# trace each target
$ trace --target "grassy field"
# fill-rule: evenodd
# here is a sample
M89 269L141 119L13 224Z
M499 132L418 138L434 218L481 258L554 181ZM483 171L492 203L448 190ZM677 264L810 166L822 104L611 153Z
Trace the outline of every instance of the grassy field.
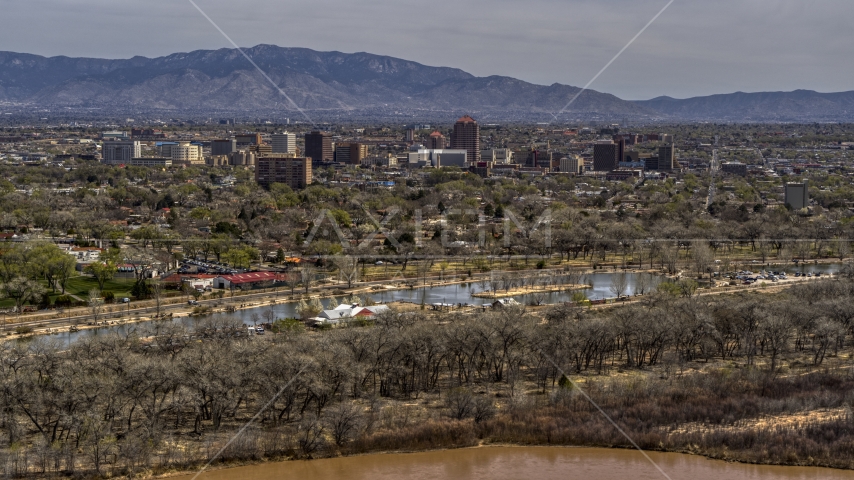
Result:
M66 287L67 293L78 296L82 299L86 298L92 289L99 289L99 285L94 278L86 276L77 276L68 280ZM126 297L130 297L130 292L134 284L134 280L129 278L127 279L123 278L121 279L115 279L105 282L103 291L112 291L117 298Z
M93 278L85 275L81 275L70 278L66 285L66 294L75 295L85 301L90 291L99 288L97 281ZM130 292L134 283L133 279L116 279L105 282L104 291L112 291L117 299L124 297L131 297ZM10 299L2 299L0 302L0 309L9 309L15 306L14 300ZM45 282L42 282L47 289L51 304L61 295L61 291L52 292Z

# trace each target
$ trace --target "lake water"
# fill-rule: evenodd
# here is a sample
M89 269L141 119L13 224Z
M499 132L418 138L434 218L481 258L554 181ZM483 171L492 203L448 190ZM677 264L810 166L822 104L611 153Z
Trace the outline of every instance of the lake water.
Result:
M476 448L408 454L383 454L304 461L279 462L205 472L198 478L208 480L229 480L244 479L267 480L400 480L404 479L439 480L667 480L639 451L609 449L549 447L482 447ZM648 454L672 480L799 480L816 479L833 480L854 479L854 472L819 468L767 466L738 464L710 460L697 456L649 452ZM186 475L172 478L189 479L194 475Z

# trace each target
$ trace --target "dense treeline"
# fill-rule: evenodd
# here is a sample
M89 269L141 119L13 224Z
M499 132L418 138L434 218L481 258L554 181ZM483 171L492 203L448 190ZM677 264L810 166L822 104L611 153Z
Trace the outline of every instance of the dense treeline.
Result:
M137 474L151 468L180 468L204 462L273 397L253 426L226 450L223 459L248 459L469 445L480 441L604 445L628 444L577 391L566 375L577 380L644 448L691 449L717 456L775 463L808 463L850 467L852 419L835 417L792 428L768 423L754 428L704 431L690 424L725 426L744 419L849 405L853 380L837 359L851 354L854 319L854 282L838 279L797 286L778 296L751 295L678 299L667 295L651 295L640 305L598 311L569 306L553 307L542 316L511 307L469 316L387 313L372 323L312 333L290 321L278 335L248 339L233 335L244 328L231 319L204 319L192 332L171 323L151 326L145 335L89 337L65 348L47 337L3 344L0 353L0 433L3 445L0 466L7 475L54 472L85 474Z
M386 233L399 241L385 250L395 253L460 254L451 246L456 242L480 243L484 228L490 231L480 251L484 254L580 254L586 258L590 252L617 253L639 262L661 253L649 250L647 239L706 239L716 252L732 253L733 246L750 246L750 254L782 260L850 256L853 224L845 202L852 192L840 175L810 179L813 197L827 210L817 207L810 218L782 207L766 208L762 191L745 179L726 179L732 191L723 192L723 179L691 173L659 182L648 181L636 185L570 177L483 178L440 168L418 180L402 181L390 189L363 191L340 184L321 185L335 179L335 171L317 171L318 183L298 192L278 183L266 191L253 182L250 170L195 167L166 172L138 167L121 168L87 163L69 171L56 167L34 167L23 170L0 166L0 196L0 231L25 233L34 229L59 237L71 235L83 242L104 238L119 243L127 236L144 245L152 244L171 254L170 247L183 242L184 251L199 251L190 241L200 239L204 244L242 242L264 251L277 250L330 255L341 253L341 234L357 246L376 231L380 219ZM430 232L435 241L416 247L416 217L435 230L441 217L447 224L444 246L438 232ZM533 229L548 209L553 232L550 243ZM488 220L508 220L519 235L508 241L504 228L490 221L482 228L474 211ZM714 180L719 194L707 208L708 186ZM305 240L319 218L325 225L306 245ZM348 252L365 255L384 253L372 248ZM202 254L219 258L217 248L205 248ZM340 228L329 229L327 211ZM216 183L227 176L234 181L226 185Z

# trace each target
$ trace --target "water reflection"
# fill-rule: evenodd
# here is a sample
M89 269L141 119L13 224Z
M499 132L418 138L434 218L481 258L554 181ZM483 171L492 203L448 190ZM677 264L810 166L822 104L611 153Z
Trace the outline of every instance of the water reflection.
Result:
M434 286L420 286L410 289L388 291L380 290L360 297L364 300L368 297L376 303L407 302L430 305L438 303L449 304L480 305L491 303L489 299L474 297L475 294L491 288L486 282L470 282L472 283ZM261 319L264 312L272 310L276 318L296 317L297 302L288 302L275 305L239 310L233 313L215 315L225 315L239 319L246 324L252 324ZM614 297L611 287L616 272L600 272L581 276L581 283L591 285L582 291L589 299L594 300ZM133 331L146 331L150 328L146 323L122 325L55 334L54 336L67 344L82 338L113 332L123 335ZM552 304L570 301L574 291L565 290L551 293L517 295L511 298L525 305L539 300L542 304ZM842 265L836 264L808 264L810 265L790 266L784 269L792 275L796 272L811 273L836 273ZM624 294L635 295L638 283L638 273L626 272L626 288ZM190 327L194 326L199 319L188 317L176 317L169 320L160 320L175 322ZM552 283L559 284L573 281L570 277L558 275L552 278ZM350 296L337 296L335 301L339 304L348 300ZM332 301L329 297L320 301L327 308ZM761 271L759 266L752 267L754 273Z

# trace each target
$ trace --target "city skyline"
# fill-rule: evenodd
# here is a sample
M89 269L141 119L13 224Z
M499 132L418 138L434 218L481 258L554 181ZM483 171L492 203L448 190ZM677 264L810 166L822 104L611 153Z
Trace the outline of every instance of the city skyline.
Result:
M629 2L558 2L539 0L526 7L506 3L491 9L480 0L453 10L453 15L440 15L414 24L407 13L408 1L388 6L381 2L368 8L325 0L298 22L288 23L300 13L297 7L256 0L245 2L237 13L222 0L205 0L198 3L241 46L264 43L329 51L360 51L409 59L427 65L457 67L478 76L505 75L543 85L554 83L583 86L666 1ZM852 90L849 80L854 68L842 61L852 36L842 21L851 6L838 0L828 0L815 7L788 0L762 0L746 5L729 0L710 6L676 1L590 88L631 100L667 95L678 98L739 91L782 91L808 89L825 92ZM6 50L52 56L127 58L137 55L153 57L184 51L229 47L224 38L189 4L118 5L100 0L84 0L71 7L55 0L36 0L33 4L8 6L0 23L0 37ZM44 27L39 38L19 35L16 28L25 23ZM134 20L142 14L159 26L156 37ZM386 26L378 32L355 28L365 22L378 22ZM287 29L269 28L273 23L290 25ZM91 32L85 36L72 34L80 28ZM320 28L325 35L305 35ZM394 35L396 42L387 42L388 35ZM177 20L183 28L170 28ZM520 28L526 24L537 28Z

